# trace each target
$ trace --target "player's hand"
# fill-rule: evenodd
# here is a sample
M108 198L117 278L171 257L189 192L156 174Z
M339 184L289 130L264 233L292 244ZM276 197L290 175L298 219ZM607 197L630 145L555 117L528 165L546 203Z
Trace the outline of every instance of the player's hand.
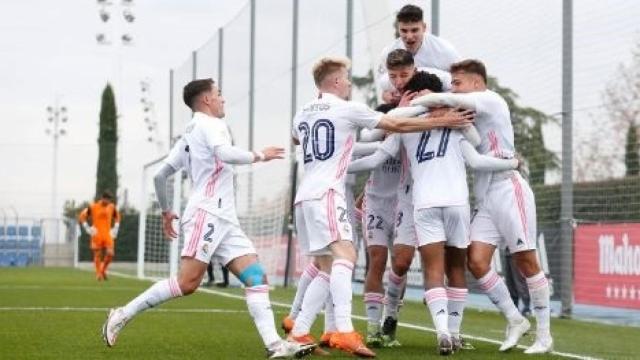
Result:
M392 104L397 103L400 101L401 95L398 91L394 91L386 90L388 91L383 91L382 96L381 96L384 103L388 104Z
M163 211L162 213L162 217L163 231L166 237L170 239L174 239L178 236L177 232L174 230L173 225L173 221L178 219L178 217L174 212L170 211Z
M98 231L97 230L94 226L91 226L88 231L89 235L94 236L96 235Z
M518 162L518 165L516 169L525 179L529 179L529 169L525 159L524 158L521 154L517 153L515 154L515 158Z
M475 119L475 112L471 110L454 109L450 109L442 115L442 119L445 123L444 127L450 127L448 128L458 129L463 128L467 126L472 125Z
M280 147L267 147L261 150L261 151L264 155L264 160L262 161L268 161L276 159L283 159L284 157L284 148Z
M119 231L119 225L117 222L116 224L112 229L111 227L110 234L111 236L114 240L117 236Z
M416 97L418 93L416 92L405 91L402 95L399 101L398 106L399 107L403 107L410 106L410 101L414 99Z

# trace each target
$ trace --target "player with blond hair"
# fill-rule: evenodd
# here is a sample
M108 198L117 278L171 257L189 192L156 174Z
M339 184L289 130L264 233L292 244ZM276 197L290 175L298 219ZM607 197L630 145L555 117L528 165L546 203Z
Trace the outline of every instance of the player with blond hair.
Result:
M420 118L390 116L374 111L363 104L350 101L351 87L348 70L351 62L347 59L326 57L319 60L313 67L313 78L318 91L316 99L304 105L295 116L292 134L294 143L301 145L303 163L305 174L296 194L295 203L295 215L301 249L305 255L313 256L319 271L308 286L303 297L301 310L297 317L289 338L304 344L313 343L313 338L309 335L311 325L331 294L337 332L331 336L329 342L333 346L358 356L372 357L376 354L364 345L361 335L354 331L351 319L352 303L352 289L351 280L357 254L352 239L352 229L347 217L347 208L345 198L345 178L350 161L357 131L362 128L379 128L395 132L423 131L439 127L461 127L469 125L473 119L472 112L448 113L440 117ZM411 111L404 115L412 116Z

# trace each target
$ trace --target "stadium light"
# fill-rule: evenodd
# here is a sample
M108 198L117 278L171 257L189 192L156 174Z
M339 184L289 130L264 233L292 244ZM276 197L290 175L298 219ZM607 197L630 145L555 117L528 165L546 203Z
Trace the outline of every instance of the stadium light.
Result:
M131 45L133 41L133 39L131 35L129 34L123 34L121 37L122 43L125 45Z
M103 9L102 8L99 12L99 16L103 23L104 22L108 22L110 18L110 14L107 10Z
M45 132L48 136L52 136L53 142L53 153L52 176L52 188L51 211L52 216L55 220L56 227L55 232L57 238L59 235L59 225L57 219L58 218L57 205L57 190L58 154L58 140L60 136L65 136L68 132L62 127L62 123L65 123L69 120L67 116L68 112L66 106L59 106L56 101L56 105L48 106L46 108L48 124L51 124L51 127L46 128Z
M125 9L122 13L124 19L129 23L133 23L135 20L135 16L129 9Z
M103 24L110 24L106 26L113 26L114 31L106 29L96 35L96 38L98 45L112 45L105 33L111 33L113 39L119 36L122 45L133 45L133 36L124 30L129 24L133 24L136 20L136 16L133 11L134 1L121 1L118 5L114 5L110 0L97 0L99 18ZM110 22L113 14L121 13L123 17L115 16Z
M97 41L99 45L110 45L111 43L108 39L106 35L103 33L100 33L96 34L96 41Z
M159 130L157 124L159 124L155 120L155 112L154 103L151 99L151 85L150 80L146 79L140 81L140 88L141 94L140 101L144 115L143 119L146 127L149 133L147 138L148 142L155 143L160 154L163 150L163 145L158 132Z

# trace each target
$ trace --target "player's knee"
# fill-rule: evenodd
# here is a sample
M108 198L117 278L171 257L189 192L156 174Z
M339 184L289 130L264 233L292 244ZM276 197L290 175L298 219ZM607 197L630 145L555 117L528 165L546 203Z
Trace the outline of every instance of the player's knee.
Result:
M406 258L401 256L397 256L393 259L392 268L393 270L396 275L401 276L405 275L409 270L411 265L412 259L413 258Z
M540 272L540 268L535 251L534 249L529 251L514 253L514 256L518 270L526 277L530 277L535 275Z
M331 251L334 259L344 259L353 263L355 263L356 259L356 254L355 249L351 241L346 241L340 240L342 241L337 241L333 242L330 246Z
M479 259L475 257L469 257L467 264L467 267L472 274L473 274L475 278L479 278L481 277L488 272L490 267L489 267L483 259Z
M247 287L263 285L267 285L267 279L262 267L259 262L255 262L244 269L238 276L239 280Z

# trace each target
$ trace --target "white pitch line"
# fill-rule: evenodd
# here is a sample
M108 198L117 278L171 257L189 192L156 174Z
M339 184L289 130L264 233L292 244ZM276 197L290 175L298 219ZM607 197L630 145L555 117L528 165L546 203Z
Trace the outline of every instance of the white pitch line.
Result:
M93 307L0 307L0 312L28 312L32 311L37 312L106 312L110 310L109 308ZM194 308L192 309L151 309L150 312L173 313L248 313L248 310L234 310L228 309L206 308Z
M565 352L554 351L550 354L562 357L583 360L602 360L604 359ZM245 300L244 296L226 293L226 292L203 288L199 288L197 291L216 295L229 298ZM436 333L434 328L407 323L399 322L398 326L421 331ZM497 340L479 336L464 334L466 339L469 339L493 344L500 345L503 343ZM110 274L125 278L139 280L144 280L127 274L115 272L110 272ZM291 304L271 301L272 305L287 308L291 308ZM352 315L352 318L360 320L367 320L366 316ZM518 345L518 349L528 349L528 347L523 345Z
M45 290L43 289L51 290L71 290L94 291L102 291L106 290L119 291L140 290L138 287L133 287L113 286L109 287L89 286L62 286L40 285L0 285L0 290Z

